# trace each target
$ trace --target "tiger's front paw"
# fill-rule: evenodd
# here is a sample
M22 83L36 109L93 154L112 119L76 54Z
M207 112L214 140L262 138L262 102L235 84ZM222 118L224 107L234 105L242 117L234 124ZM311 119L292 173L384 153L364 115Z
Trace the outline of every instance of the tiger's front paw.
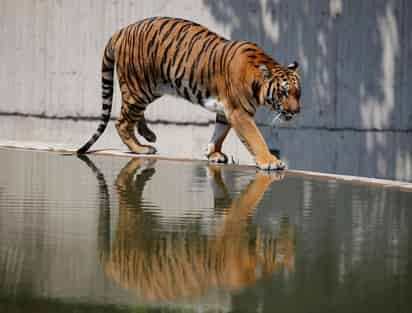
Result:
M282 161L278 159L272 155L269 155L271 156L260 158L256 158L256 165L259 169L266 170L282 170L286 168L286 164Z
M221 152L213 152L208 155L207 156L209 162L214 163L228 163L228 159L226 155Z

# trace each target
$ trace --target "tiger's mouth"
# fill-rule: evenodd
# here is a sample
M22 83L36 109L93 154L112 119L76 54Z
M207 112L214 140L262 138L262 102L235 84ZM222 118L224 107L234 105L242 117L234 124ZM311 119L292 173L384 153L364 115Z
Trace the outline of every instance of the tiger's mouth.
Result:
M287 121L291 120L294 116L294 114L290 113L286 113L288 112L284 113L282 111L280 118L283 120Z
M286 111L279 102L277 102L272 105L272 109L274 112L275 117L273 119L271 123L271 126L274 126L277 120L279 119L283 121L289 121L297 114L295 113Z

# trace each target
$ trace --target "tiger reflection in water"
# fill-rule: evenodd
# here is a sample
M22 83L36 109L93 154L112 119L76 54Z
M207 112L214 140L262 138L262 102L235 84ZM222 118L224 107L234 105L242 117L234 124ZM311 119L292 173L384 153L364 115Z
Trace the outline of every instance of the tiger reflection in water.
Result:
M281 174L269 174L259 171L256 175L236 199L230 200L221 173L226 169L217 165L208 165L207 170L215 191L224 195L215 201L230 204L225 208L220 208L223 213L222 221L216 228L213 235L207 235L196 232L156 232L153 237L153 227L159 227L154 216L142 209L142 195L145 184L155 173L155 169L149 164L155 160L133 158L119 173L115 181L115 188L119 201L119 217L114 236L110 243L100 244L100 261L106 274L120 286L131 290L147 300L168 300L205 295L211 289L216 288L231 291L246 287L263 277L268 276L282 269L293 271L295 250L294 229L286 217L282 219L278 233L274 234L264 231L258 226L252 230L249 220L265 192L272 182L279 179ZM111 241L108 238L99 233L99 238ZM106 233L109 231L100 226L99 230ZM98 173L97 178L104 177Z

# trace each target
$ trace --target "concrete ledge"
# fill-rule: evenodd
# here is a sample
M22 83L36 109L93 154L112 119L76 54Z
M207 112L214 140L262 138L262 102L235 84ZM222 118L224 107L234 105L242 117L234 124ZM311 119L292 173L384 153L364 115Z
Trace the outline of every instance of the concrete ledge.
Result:
M289 169L284 171L286 175L302 176L306 176L314 179L343 181L353 184L363 184L372 185L385 188L393 188L405 191L412 192L412 183L393 180L380 179L363 177L346 175L340 175L310 171ZM76 148L60 144L56 144L36 142L25 142L0 140L0 149L13 149L28 150L74 154L76 150ZM206 159L179 158L163 155L138 155L125 151L114 149L103 149L101 150L92 150L87 154L107 156L152 158L162 160L194 162L202 162L207 163ZM250 165L241 165L230 164L221 166L234 166L239 168L244 167L253 167Z

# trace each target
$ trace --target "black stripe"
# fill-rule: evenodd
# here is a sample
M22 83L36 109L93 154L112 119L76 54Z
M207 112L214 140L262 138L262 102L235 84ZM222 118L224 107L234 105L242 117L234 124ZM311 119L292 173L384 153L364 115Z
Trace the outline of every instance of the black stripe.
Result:
M152 102L152 95L149 94L142 85L139 85L138 87L143 94L146 99L147 100L143 103L147 104L151 102Z
M114 60L112 61L109 60L104 57L103 61L102 62L102 71L109 71L107 70L113 71L114 67Z
M266 91L266 98L270 98L269 97L271 93L271 89L273 82L273 81L272 79L269 83L269 84Z
M108 68L110 67L103 67L102 69L102 73L108 73L112 74L113 72L113 68L115 67Z
M272 99L276 99L275 98L277 99L277 92L276 88L273 88L272 95Z
M188 91L186 87L184 87L184 96L187 100L191 102L191 99L189 95Z
M150 51L153 45L155 40L157 37L159 31L157 30L156 30L153 35L149 41L148 46L147 44L148 50L147 48L147 53L150 54Z
M135 102L135 103L130 105L129 107L129 111L130 110L134 111L136 107L139 111L144 111L146 108L146 104L145 104L142 102Z
M140 96L136 94L132 94L131 97L133 98L134 102L129 102L128 100L124 100L124 101L127 106L138 105L143 104L144 106L145 100L140 97Z
M154 22L156 18L151 18L147 19L146 29L144 29L145 34L144 38L144 42L148 41L147 40L147 38L150 33L150 32L153 28L155 24Z
M216 36L215 37L208 41L208 42L204 50L204 53L207 53L207 51L214 41L218 40L220 38ZM211 52L213 52L213 51L215 48L219 43L218 41L213 47ZM209 60L208 60L209 62L208 63L211 61ZM210 53L209 56L210 58Z
M244 46L250 44L247 42L240 42L240 43L235 49L232 54L232 57L230 59L232 60L235 55L237 54L238 50Z
M120 50L121 54L119 59L118 62L119 63L121 63L121 66L119 67L123 68L125 67L125 63L126 47L126 41L123 37L123 39L120 44Z
M255 48L245 48L247 49L243 50L243 52L247 52L252 51L254 52L258 50Z
M162 41L164 42L169 36L175 27L180 23L182 23L178 20L176 21L172 24L172 25L166 32L163 36L161 40Z
M106 127L106 123L102 124L100 124L97 129L97 132L102 133L103 133Z
M148 89L148 93L151 95L151 99L153 99L154 95L154 90L153 92L152 86L153 84L153 88L155 87L155 83L153 79L153 77L151 73L150 67L146 65L146 66L143 67L143 74L145 78L146 85ZM142 48L142 53L139 55L143 55L143 50ZM145 57L148 58L148 56ZM144 58L143 56L142 59Z
M151 53L150 57L153 59L154 59L158 49L159 43L159 41L156 41L154 46L152 50L153 50Z
M192 85L194 77L195 67L196 67L196 63L194 62L192 65L190 72L189 79L189 87L192 88L193 88Z
M160 25L159 30L160 34L161 33L163 29L166 25L172 21L172 20L168 18Z
M180 75L178 74L180 70L182 62L183 62L184 57L184 53L183 53L177 64L175 72L175 76L176 76ZM183 65L183 74L186 70L186 69Z
M107 85L103 84L102 87L102 91L105 92L113 92L113 86L111 85Z
M200 80L200 85L203 86L204 86L204 75L205 77L204 72L205 66L203 66L200 70L200 77L201 75Z
M255 112L252 112L248 111L244 106L243 108L252 118L254 116Z
M182 83L182 79L185 73L185 69L184 69L181 75L176 77L175 80L175 84L178 89L180 89Z
M168 75L166 74L165 74L163 70L164 70L164 66L167 61L168 56L168 52L170 48L171 48L174 43L174 41L172 40L165 49L163 53L163 56L160 65L160 69L162 78L164 83L167 83L170 79L170 77L165 77Z
M102 83L106 85L110 85L110 87L113 83L113 80L111 79L107 79L103 77L102 78Z
M138 59L139 68L137 70L134 62L135 58L135 49L133 48L132 56L133 56L132 62L134 75L136 78L137 87L146 98L146 103L150 103L153 98L153 93L150 87L150 83L149 78L147 74L146 68L147 66L144 62L144 58L142 57L144 50L144 45L139 43L137 53L138 51ZM142 42L143 38L143 32L139 32L137 35L138 38L133 37L139 42ZM139 79L139 72L143 75L142 79ZM148 89L146 91L145 85Z
M178 53L181 52L180 47L181 44L188 34L188 29L189 29L191 25L190 24L182 27L179 33L179 36L176 41L177 42L176 45L175 52L172 58L173 65L174 64L175 64ZM184 55L184 52L183 53Z
M189 43L188 48L186 52L186 56L185 60L188 61L188 59L191 55L191 52L194 46L197 41L197 37L203 33L208 31L209 30L202 28L204 29L202 29L194 34L191 39Z
M109 51L111 49L105 49L104 53L105 51L104 57L112 63L113 63L114 60L112 55L111 55Z
M129 88L131 93L135 94L138 93L137 88L138 87L137 78L134 71L134 66L128 62L126 65L126 69L124 71L124 81L127 85Z
M105 101L106 100L112 97L112 92L102 92L102 97Z
M167 67L166 74L167 77L169 81L172 81L171 76L171 72L172 62L169 62Z
M197 94L197 100L199 104L203 105L203 100L201 91L200 90Z
M189 80L189 85L193 90L192 82L193 84L193 78L195 69L201 58L210 44L213 40L213 38L204 42L204 43L199 53L194 61L193 60L192 68Z
M260 85L257 81L253 81L252 86L252 90L253 96L258 104L260 104L259 97L259 92L261 87Z
M223 48L223 51L220 60L220 66L221 72L224 72L224 63L226 60L226 54L229 53L230 49L232 49L235 44L237 43L236 41L232 41Z
M210 83L211 75L212 77L211 72L212 69L211 65L213 56L216 52L218 50L216 50L219 45L220 42L217 42L211 49L207 63L208 68L207 75L208 82Z
M197 84L196 81L191 89L192 89L192 94L196 94L197 92Z

